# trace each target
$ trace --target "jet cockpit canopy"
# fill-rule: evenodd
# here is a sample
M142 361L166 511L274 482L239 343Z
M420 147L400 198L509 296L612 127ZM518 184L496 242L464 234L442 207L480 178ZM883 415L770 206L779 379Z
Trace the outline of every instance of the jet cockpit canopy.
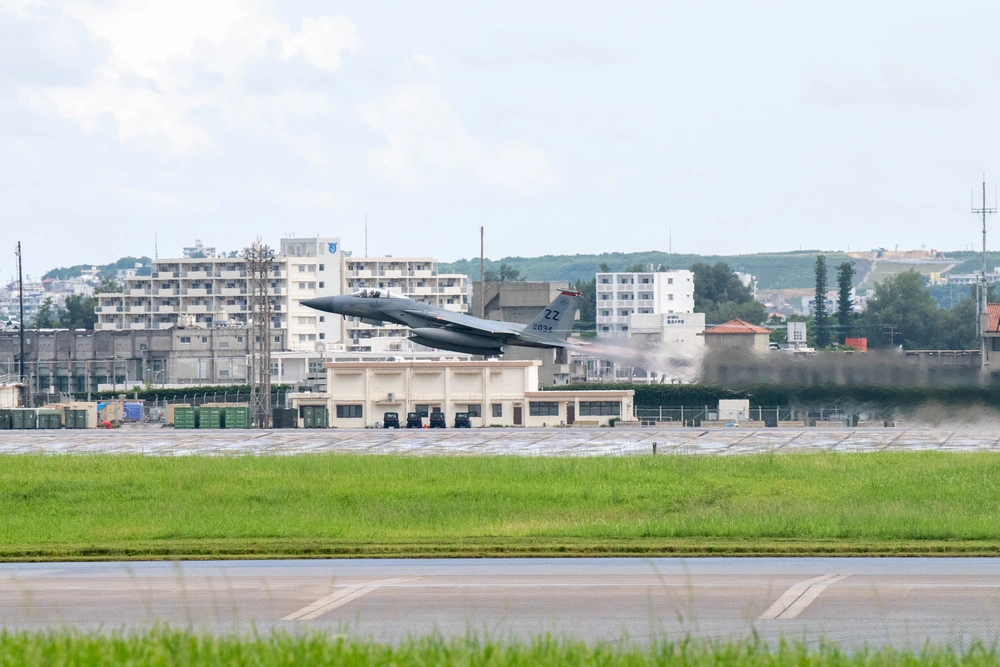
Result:
M377 288L363 288L363 289L353 292L352 296L363 298L385 299L392 298L405 298L404 296L385 289Z

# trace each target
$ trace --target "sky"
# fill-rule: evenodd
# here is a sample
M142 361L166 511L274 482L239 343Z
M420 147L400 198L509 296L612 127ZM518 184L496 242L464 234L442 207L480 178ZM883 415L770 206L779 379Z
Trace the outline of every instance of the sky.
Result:
M732 254L805 248L867 250L876 247L963 249L979 243L979 226L970 212L970 193L986 176L990 202L1000 175L1000 3L907 1L814 3L520 1L500 2L276 2L232 0L0 0L0 279L12 275L14 243L23 242L26 272L37 274L55 266L112 261L123 255L145 255L174 256L197 239L220 249L237 250L258 237L275 246L284 235L341 237L343 248L363 255L367 215L370 254L433 256L446 261L479 255L479 226L485 227L487 257L658 250L691 253Z

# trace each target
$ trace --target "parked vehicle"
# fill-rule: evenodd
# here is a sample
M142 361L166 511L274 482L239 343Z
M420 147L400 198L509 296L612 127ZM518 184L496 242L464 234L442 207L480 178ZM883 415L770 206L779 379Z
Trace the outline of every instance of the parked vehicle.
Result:
M455 415L455 428L471 428L471 424L468 412L456 412Z
M406 428L422 428L423 425L420 413L416 412L408 412L407 415L406 424Z
M429 428L446 428L446 420L444 412L432 412L429 416Z
M398 413L394 412L385 412L383 418L383 428L399 428L400 426L398 415Z

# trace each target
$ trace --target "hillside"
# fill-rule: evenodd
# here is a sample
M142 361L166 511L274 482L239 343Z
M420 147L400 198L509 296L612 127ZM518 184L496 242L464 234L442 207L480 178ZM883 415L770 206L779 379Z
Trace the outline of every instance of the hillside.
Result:
M498 271L501 263L517 269L523 278L530 280L566 280L572 282L592 279L602 263L606 263L613 271L621 271L635 264L652 264L674 269L686 269L698 262L713 264L720 261L725 262L735 271L750 273L757 277L759 289L777 289L810 287L815 283L814 270L815 256L821 252L812 250L781 253L767 253L747 255L712 255L670 254L656 251L629 253L609 253L586 255L548 255L540 257L507 257L500 260L485 260L486 271ZM855 261L858 277L867 274L871 261L852 259L842 252L824 252L830 272L828 281L833 285L836 265L846 260ZM440 264L439 271L464 273L478 281L479 259L475 258Z
M65 280L80 276L85 271L95 267L99 270L101 276L114 276L117 270L134 268L136 263L140 263L145 267L151 267L151 259L145 256L140 258L132 257L124 257L112 263L102 265L88 264L82 264L69 267L61 267L53 269L44 274L43 279Z

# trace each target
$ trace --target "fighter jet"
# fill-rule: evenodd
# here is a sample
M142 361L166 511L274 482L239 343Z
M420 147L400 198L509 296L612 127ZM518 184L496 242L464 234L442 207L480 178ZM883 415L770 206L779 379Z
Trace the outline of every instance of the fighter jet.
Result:
M501 356L505 345L545 348L563 348L574 347L567 341L578 306L579 292L563 291L527 325L479 318L423 303L384 289L367 288L348 295L323 297L301 300L302 305L324 312L360 318L362 322L374 325L390 322L411 328L410 340L428 347L477 355Z

